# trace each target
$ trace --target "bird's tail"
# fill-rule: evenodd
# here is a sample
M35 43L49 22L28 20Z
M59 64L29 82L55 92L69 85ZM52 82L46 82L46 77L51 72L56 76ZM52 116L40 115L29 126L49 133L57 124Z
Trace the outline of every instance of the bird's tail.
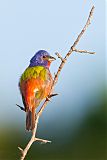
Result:
M28 110L26 113L26 130L29 130L27 131L32 130L33 130L35 126L35 109L32 109L32 111Z

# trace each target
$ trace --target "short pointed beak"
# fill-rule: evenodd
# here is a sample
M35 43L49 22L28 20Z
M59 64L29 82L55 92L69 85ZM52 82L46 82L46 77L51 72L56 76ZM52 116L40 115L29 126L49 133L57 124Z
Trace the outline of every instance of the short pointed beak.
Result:
M51 62L57 59L51 56L46 56L46 57L42 59L47 60Z
M51 56L50 55L48 59L50 60L48 61L53 61L57 59Z

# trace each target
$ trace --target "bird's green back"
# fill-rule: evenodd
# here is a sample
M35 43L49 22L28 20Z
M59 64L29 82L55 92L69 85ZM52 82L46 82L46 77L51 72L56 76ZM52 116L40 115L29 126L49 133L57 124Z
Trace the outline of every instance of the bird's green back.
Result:
M27 79L40 77L42 80L46 80L46 68L42 66L36 66L32 67L29 67L25 70L20 79L20 82L27 80Z

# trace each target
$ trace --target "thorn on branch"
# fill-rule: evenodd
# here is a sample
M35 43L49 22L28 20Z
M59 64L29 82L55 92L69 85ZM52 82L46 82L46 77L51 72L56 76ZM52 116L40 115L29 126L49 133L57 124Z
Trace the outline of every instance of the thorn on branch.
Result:
M58 93L49 95L49 98L59 95L57 94Z
M25 112L25 109L21 106L17 104L15 105L18 106L21 110Z

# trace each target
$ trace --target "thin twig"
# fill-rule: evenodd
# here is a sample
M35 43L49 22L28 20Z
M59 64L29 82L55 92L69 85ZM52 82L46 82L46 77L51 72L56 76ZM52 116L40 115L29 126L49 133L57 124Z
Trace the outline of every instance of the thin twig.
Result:
M32 131L32 136L25 149L24 150L20 148L22 147L18 147L19 149L20 151L21 149L21 153L22 155L20 160L24 160L25 157L28 151L33 143L34 141L35 143L35 137L37 129L38 121L39 117L37 116L35 123L35 127Z
M35 141L38 141L42 143L51 143L51 141L38 138L35 138Z
M62 56L57 52L55 53L57 56L62 62L65 61L63 57L62 59Z
M63 57L58 53L55 54L59 57L58 58L62 59L61 60L61 63L56 74L55 74L53 82L50 93L48 94L50 95L54 94L53 93L54 88L58 80L59 76L59 75L61 71L64 66L64 65L71 54L72 52L77 51L75 48L75 47L78 43L80 40L80 39L88 27L91 22L92 16L93 16L94 6L93 6L91 10L87 21L85 25L80 33L74 43L71 47L69 51L66 55L65 58L61 58ZM41 138L36 138L36 134L37 128L39 117L40 117L42 113L49 101L49 97L50 99L49 95L45 100L38 113L37 114L36 120L35 123L35 127L32 132L32 136L30 140L26 146L27 147L23 150L22 148L18 147L21 152L22 155L20 160L24 160L25 157L30 148L33 143L33 142L38 141L46 143L51 141L40 139ZM82 50L82 51L82 52L86 53L90 53L90 52ZM21 106L17 105L18 106L22 109ZM81 50L77 50L80 52ZM91 54L93 53L95 52L91 52Z
M86 50L81 50L73 48L73 51L81 53L86 53L91 54L95 54L95 52L91 52Z

